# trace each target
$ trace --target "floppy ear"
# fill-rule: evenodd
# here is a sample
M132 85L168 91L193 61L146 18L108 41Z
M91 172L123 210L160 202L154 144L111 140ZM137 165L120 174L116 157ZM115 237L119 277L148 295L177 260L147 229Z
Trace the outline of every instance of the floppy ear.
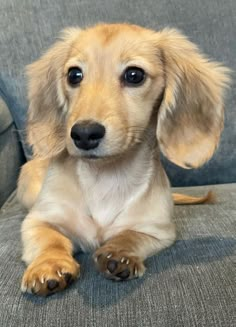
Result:
M165 94L158 115L158 119L156 135L162 152L169 160L182 167L187 168L195 168L200 166L211 158L218 144L224 121L223 92L229 81L228 74L229 70L218 63L209 61L199 52L198 48L185 37L175 30L165 29L157 35L157 44L163 55L163 62L165 73Z
M28 92L29 104L27 130L28 143L33 146L33 155L42 158L47 158L55 156L64 150L65 146L65 122L66 100L63 90L63 86L62 81L64 72L63 71L64 65L68 55L73 40L78 34L79 29L66 29L63 33L60 41L56 42L40 59L27 67L27 73L29 81Z

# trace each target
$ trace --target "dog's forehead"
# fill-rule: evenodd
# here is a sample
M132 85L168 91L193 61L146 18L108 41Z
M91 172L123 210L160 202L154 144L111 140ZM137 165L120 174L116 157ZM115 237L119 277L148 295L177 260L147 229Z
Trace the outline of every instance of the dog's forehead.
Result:
M101 24L84 30L83 33L86 39L91 37L97 39L104 47L106 44L110 44L118 40L123 37L123 38L132 39L137 38L135 39L140 39L145 36L144 35L148 33L148 30L142 27L136 25L126 24ZM82 37L82 32L81 35Z
M76 55L77 51L85 57L94 57L109 56L116 57L120 59L124 59L134 56L142 56L151 55L154 48L150 41L153 35L152 31L146 29L139 26L126 24L102 24L81 31L78 36L76 40L72 49L72 55Z

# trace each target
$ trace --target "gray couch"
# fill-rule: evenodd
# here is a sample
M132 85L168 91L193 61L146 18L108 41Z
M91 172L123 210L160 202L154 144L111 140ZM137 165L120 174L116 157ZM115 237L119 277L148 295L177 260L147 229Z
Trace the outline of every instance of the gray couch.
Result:
M201 194L210 188L214 190L218 196L218 203L214 205L179 206L175 208L175 217L178 233L178 239L174 246L151 258L147 262L148 271L142 279L129 282L117 283L103 279L95 270L90 255L77 254L82 266L81 278L66 291L46 298L20 294L20 283L24 268L21 258L20 225L26 213L16 201L15 192L17 178L20 166L30 157L30 152L24 140L24 133L27 105L24 66L37 58L53 41L59 30L66 26L73 25L83 26L100 21L127 21L157 29L167 26L178 27L212 57L236 70L236 49L235 34L236 0L169 0L133 0L129 1L113 0L54 0L34 1L0 0L0 208L0 327L25 326L29 327L54 326L117 326L146 327L150 326L171 327L218 326L227 327L236 325L235 314L235 271L233 265L235 257L236 179L236 117L235 113L236 97L236 86L234 80L226 100L226 122L221 144L214 158L201 169L190 171L185 171L162 158L173 186L181 187L181 191L192 194Z

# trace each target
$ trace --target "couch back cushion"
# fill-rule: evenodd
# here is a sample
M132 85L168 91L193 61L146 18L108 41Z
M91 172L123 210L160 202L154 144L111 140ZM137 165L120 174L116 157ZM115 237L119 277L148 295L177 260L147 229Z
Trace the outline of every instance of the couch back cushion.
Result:
M128 1L118 0L111 1L107 0L100 1L96 0L85 1L79 0L52 0L36 1L0 0L1 13L0 26L0 77L4 85L4 93L11 103L10 109L19 130L24 130L27 106L26 95L26 85L24 75L24 67L38 58L54 41L60 30L67 26L84 26L102 21L109 22L125 21L156 29L160 29L167 26L178 28L188 35L192 41L198 44L201 49L211 57L236 70L236 50L235 33L236 1L232 0L223 1L219 0L198 1L192 0L177 0L173 1L159 0L132 0ZM163 159L168 174L173 185L178 186L236 182L236 116L235 112L236 102L236 84L234 80L231 89L226 98L226 113L225 128L220 145L212 160L198 170L185 170ZM29 149L25 147L25 152L29 157Z

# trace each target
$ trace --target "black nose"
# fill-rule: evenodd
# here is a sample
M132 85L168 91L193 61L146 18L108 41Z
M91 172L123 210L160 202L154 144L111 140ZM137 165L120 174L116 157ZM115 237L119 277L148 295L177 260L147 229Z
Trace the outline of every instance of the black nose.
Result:
M98 123L85 122L81 122L74 125L71 130L71 137L74 141L75 145L80 149L87 150L93 149L97 147L104 136L105 134L105 127L102 125Z

